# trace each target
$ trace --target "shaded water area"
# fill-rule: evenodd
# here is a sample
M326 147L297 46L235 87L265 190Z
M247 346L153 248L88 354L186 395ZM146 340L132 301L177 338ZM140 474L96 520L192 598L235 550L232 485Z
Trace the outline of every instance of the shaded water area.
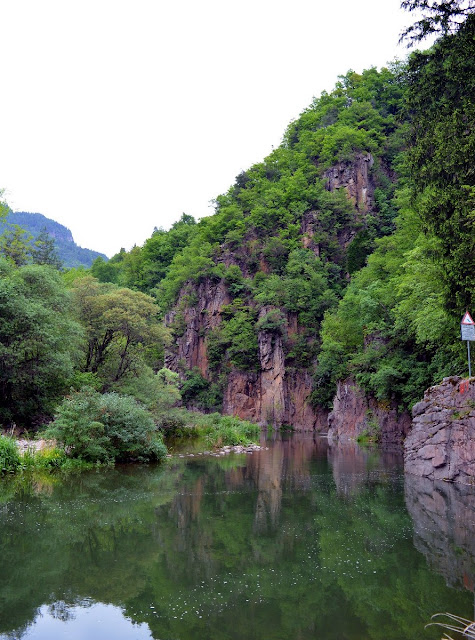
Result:
M63 480L47 478L36 481L18 491L15 478L0 484L0 638L111 640L115 639L206 640L406 639L441 638L441 630L423 628L433 613L446 610L467 617L473 617L475 565L475 489L431 482L403 476L401 454L360 449L357 445L330 448L324 438L309 433L267 442L268 449L249 455L178 458L161 467L127 467L83 473Z

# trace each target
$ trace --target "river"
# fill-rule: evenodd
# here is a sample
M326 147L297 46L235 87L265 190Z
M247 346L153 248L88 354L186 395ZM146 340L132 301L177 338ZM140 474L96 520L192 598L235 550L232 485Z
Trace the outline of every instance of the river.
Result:
M12 477L0 482L0 638L47 640L145 640L344 640L441 638L442 629L423 629L431 615L442 610L473 618L475 566L475 488L437 484L402 474L401 454L349 446L329 447L326 439L309 433L267 440L267 449L248 455L176 457L163 466L132 466L88 472L64 478L45 476L25 484Z

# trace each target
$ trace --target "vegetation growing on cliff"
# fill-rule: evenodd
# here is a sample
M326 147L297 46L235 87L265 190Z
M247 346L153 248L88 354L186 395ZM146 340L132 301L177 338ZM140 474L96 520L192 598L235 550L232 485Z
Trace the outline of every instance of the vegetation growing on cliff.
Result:
M315 402L330 404L335 380L353 374L363 387L378 398L397 398L405 407L420 399L424 388L450 374L464 375L466 368L465 348L458 339L459 322L464 310L473 307L475 286L475 234L474 201L475 179L471 160L475 146L474 111L475 82L474 55L475 15L471 15L455 34L444 36L429 52L412 54L406 73L407 96L405 112L410 128L407 156L400 181L397 203L400 213L394 235L380 240L366 267L354 277L337 310L327 316L322 329L322 350L316 372Z

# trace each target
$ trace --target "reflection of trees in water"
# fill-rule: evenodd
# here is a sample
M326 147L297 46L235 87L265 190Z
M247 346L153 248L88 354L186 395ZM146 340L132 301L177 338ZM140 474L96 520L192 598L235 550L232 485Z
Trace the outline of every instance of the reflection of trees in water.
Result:
M430 567L442 575L450 586L474 591L475 583L475 488L458 484L451 484L411 475L407 475L405 481L405 495L406 505L414 526L414 546L425 556Z
M50 495L23 497L9 504L0 523L3 580L9 589L0 589L0 631L20 627L34 618L39 606L60 600L72 604L85 597L122 606L127 616L137 622L147 622L155 637L206 638L270 637L310 639L319 634L328 640L344 638L414 638L430 614L455 602L443 581L428 570L424 558L412 547L410 521L403 504L400 481L391 471L387 482L381 482L383 459L361 458L356 448L352 453L332 450L329 455L333 468L328 468L326 439L303 436L276 441L268 450L245 456L175 461L165 471L154 469L90 474L56 487ZM181 602L185 609L193 601L203 618L175 620ZM344 474L358 476L357 484L345 484ZM357 487L357 491L346 495L341 489L346 486ZM254 635L248 633L251 618Z

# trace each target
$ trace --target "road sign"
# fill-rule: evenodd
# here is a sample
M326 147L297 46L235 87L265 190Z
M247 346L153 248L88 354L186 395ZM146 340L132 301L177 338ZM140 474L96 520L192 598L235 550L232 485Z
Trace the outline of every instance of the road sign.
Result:
M466 311L462 319L461 324L461 339L466 341L467 343L468 363L469 377L471 377L471 368L470 345L470 341L475 341L475 323L468 311Z
M461 339L468 341L475 341L475 322L467 311L464 315L461 322Z

